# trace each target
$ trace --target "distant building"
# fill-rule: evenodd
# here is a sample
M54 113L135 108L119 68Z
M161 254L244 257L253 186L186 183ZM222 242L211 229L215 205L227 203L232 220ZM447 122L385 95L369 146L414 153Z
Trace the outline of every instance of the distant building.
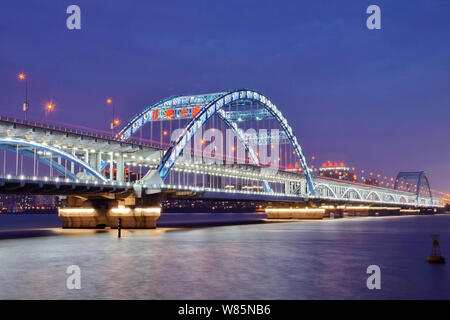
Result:
M353 182L357 181L358 175L354 172L353 168L346 167L344 163L343 162L337 163L327 162L329 163L323 163L321 168L319 170L319 176L327 178L331 178L341 180L351 181Z
M52 210L56 209L60 205L58 197L54 196L32 195L0 194L0 209L2 213L8 212L11 213L18 213L26 211L29 212L45 210Z

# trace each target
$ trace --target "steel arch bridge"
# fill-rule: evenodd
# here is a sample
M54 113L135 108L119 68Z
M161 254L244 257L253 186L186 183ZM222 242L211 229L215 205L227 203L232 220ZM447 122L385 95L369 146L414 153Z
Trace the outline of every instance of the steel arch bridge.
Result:
M118 139L123 141L128 139L146 123L155 118L154 110L166 112L174 107L178 108L177 109L175 116L180 112L191 109L192 118L176 141L167 151L164 155L155 172L151 172L144 177L143 181L163 182L171 169L187 144L195 134L212 116L217 114L229 128L233 130L244 144L252 159L258 164L256 153L249 144L247 144L239 131L236 121L227 116L223 110L223 108L233 103L248 101L258 102L268 113L276 119L293 148L306 177L307 182L311 195L315 195L315 185L301 147L291 127L276 105L272 103L270 99L258 92L248 89L236 89L234 90L209 94L186 96L177 96L171 97L161 100L145 109L131 120L118 134ZM270 192L267 182L263 181L265 190Z
M430 187L429 181L424 171L420 171L418 172L399 172L396 178L395 182L394 189L399 190L403 181L405 184L404 188L409 191L413 191L416 195L416 201L419 202L421 197L428 197L432 200L432 193Z
M102 182L106 182L108 180L99 172L98 172L87 163L75 156L59 148L58 148L44 144L31 141L26 141L21 139L1 138L0 141L0 149L8 150L16 153L16 173L18 172L19 164L19 155L23 155L33 160L33 167L34 175L36 175L36 168L38 168L37 163L42 163L48 166L51 170L53 169L64 175L65 178L72 180L77 180L78 178L70 168L67 168L67 162L69 162L71 166L76 165L80 167L87 175ZM61 160L66 160L66 165L62 167ZM54 160L55 156L57 160Z
M80 181L108 186L123 186L122 190L134 190L137 197L141 197L141 192L136 190L146 190L146 194L163 190L176 191L211 192L252 196L266 198L276 198L300 201L315 199L333 202L378 203L425 207L438 205L438 201L432 197L428 179L424 172L399 173L397 181L408 180L410 184L416 184L417 190L403 190L400 182L392 189L312 176L299 142L287 120L276 105L265 96L257 91L246 89L236 89L209 94L173 96L163 99L148 107L134 117L114 136L102 136L70 131L66 128L59 129L46 126L8 120L0 117L0 131L5 133L0 140L0 148L13 155L15 161L3 161L3 165L15 163L15 168L9 176L19 178L19 157L23 156L45 165L55 171L66 180ZM234 132L252 161L252 165L234 166L225 168L185 163L178 161L188 143L212 117L218 118L223 125ZM240 119L255 117L274 119L281 129L282 137L293 150L302 170L282 170L272 173L260 163L258 155L248 137L244 135L239 126ZM181 134L166 148L149 144L133 142L133 135L139 133L145 124L163 120L184 118L188 122L181 129ZM248 181L248 185L263 184L257 188L230 190L220 184L194 184L182 177L194 174L218 180L222 178ZM124 171L133 166L146 169L133 181L124 179ZM165 183L165 179L173 172L177 173L178 183ZM256 105L259 109L249 111L240 108L249 102ZM225 108L232 104L236 107L235 112ZM280 187L281 191L273 190L274 185ZM33 171L32 179L38 179ZM4 178L6 170L2 169Z
M431 196L418 196L414 193L400 190L369 186L370 185L349 184L328 179L321 177L315 177L317 194L319 198L336 200L341 201L350 200L356 202L381 203L392 204L411 204L432 205L434 202Z

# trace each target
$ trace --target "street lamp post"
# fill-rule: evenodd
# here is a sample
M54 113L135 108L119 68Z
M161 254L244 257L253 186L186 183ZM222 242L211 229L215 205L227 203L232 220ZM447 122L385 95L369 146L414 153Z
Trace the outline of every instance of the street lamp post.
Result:
M106 100L107 104L112 105L112 119L110 125L111 132L114 133L114 128L115 112L115 107L113 102L111 98L109 98Z
M112 99L110 98L109 98L106 100L107 104L112 105L112 120L110 124L110 128L113 135L114 133L114 129L120 124L120 120L115 118L115 105Z
M23 104L23 110L25 113L25 121L27 121L27 113L29 108L28 97L28 80L27 76L23 73L20 73L18 76L19 80L23 81L24 79L25 83L25 100Z
M45 109L45 122L47 122L48 116L48 114L54 110L55 105L51 102L50 102L46 104Z
M113 131L120 123L120 120L118 119L114 119L112 123L112 127Z

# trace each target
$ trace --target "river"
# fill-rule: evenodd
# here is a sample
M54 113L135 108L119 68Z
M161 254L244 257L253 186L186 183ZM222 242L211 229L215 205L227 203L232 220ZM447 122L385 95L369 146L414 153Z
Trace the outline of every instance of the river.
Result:
M440 233L441 251L450 260L450 215L430 216L353 218L331 220L278 223L243 223L231 225L176 227L164 226L154 230L123 230L122 238L118 239L116 230L61 230L56 215L24 215L20 216L0 215L0 299L450 299L450 264L436 265L427 263L426 258L431 249L431 233ZM66 286L66 268L71 265L79 265L81 273L81 290L69 290ZM381 270L381 290L369 290L366 285L368 265L378 265ZM161 222L170 221L170 217L162 217Z

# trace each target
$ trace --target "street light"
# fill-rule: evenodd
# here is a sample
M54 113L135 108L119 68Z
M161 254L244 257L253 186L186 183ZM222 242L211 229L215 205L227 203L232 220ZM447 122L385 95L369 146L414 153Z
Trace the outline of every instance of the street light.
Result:
M112 129L112 133L114 133L114 128L120 124L120 122L119 120L115 118L115 106L112 99L107 97L106 102L108 105L112 105L112 120L110 126L111 131Z
M113 119L113 120L110 125L110 127L113 133L114 133L114 129L118 126L120 125L120 120L118 119Z
M45 105L45 119L47 122L48 114L53 111L54 111L55 105L53 102L50 102Z
M25 122L27 119L27 112L29 108L28 97L28 82L27 77L24 73L20 73L18 76L18 79L21 81L25 81L25 100L23 104L23 110L25 113Z

